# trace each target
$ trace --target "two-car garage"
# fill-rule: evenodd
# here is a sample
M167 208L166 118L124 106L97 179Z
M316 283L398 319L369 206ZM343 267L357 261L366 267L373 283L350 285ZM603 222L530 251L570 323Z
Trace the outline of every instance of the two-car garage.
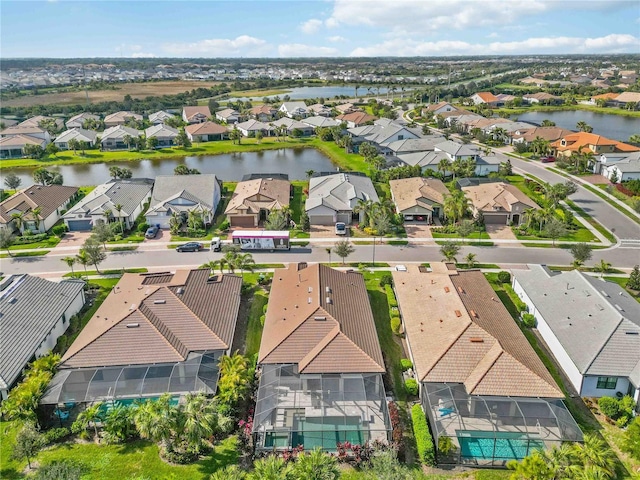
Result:
M92 230L92 219L79 219L77 220L67 220L66 222L69 232L88 231Z

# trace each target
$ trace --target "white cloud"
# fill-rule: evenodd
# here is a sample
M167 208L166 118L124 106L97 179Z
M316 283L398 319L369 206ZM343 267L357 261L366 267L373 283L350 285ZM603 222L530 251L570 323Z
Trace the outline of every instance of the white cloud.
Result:
M347 41L346 40L344 37L337 35L339 36L332 36L327 38L328 41L335 43Z
M246 35L242 35L232 39L206 39L195 42L187 43L169 43L162 46L163 50L169 54L179 56L188 56L227 57L250 56L262 56L266 54L270 47L265 40Z
M301 29L303 33L309 34L313 34L318 32L321 27L322 27L323 23L321 20L315 19L310 19L300 25L300 29Z
M455 55L506 54L539 54L566 53L630 53L637 52L640 48L640 38L625 34L613 34L595 38L567 37L537 37L520 41L506 42L492 42L487 44L445 40L425 42L399 38L391 39L376 45L356 48L351 52L351 56L422 56Z
M296 44L282 44L278 46L278 55L281 57L319 57L334 56L338 55L338 50L335 48L309 45L294 43Z
M486 34L486 38L498 38L499 36L497 32L493 32L487 35Z

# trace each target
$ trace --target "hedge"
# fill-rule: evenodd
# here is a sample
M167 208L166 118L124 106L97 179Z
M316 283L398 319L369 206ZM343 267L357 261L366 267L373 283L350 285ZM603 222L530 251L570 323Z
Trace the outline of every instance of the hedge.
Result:
M398 335L399 333L400 335L401 325L401 321L399 317L395 316L390 318L390 325L393 332L394 333Z
M400 362L401 366L401 370L404 372L409 370L413 368L413 365L410 359L404 358L402 358Z
M419 391L418 382L414 379L410 378L405 381L405 390L407 394L413 396L417 396Z
M433 440L429 431L427 420L420 404L416 404L412 408L411 412L414 434L416 441L418 455L422 463L429 466L435 466L435 450Z
M385 285L385 290L387 297L389 307L397 307L398 305L393 289L390 285Z

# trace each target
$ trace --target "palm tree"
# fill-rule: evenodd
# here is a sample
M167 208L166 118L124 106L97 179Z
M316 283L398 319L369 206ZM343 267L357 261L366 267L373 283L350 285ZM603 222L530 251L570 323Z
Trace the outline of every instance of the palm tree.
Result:
M117 211L120 223L120 229L122 234L124 234L124 230L123 219L121 215L121 210L122 212L123 206L120 204L116 204L114 208Z
M536 218L536 214L537 210L536 208L529 208L524 210L523 214L526 219L526 229L530 229L533 222Z
M549 152L550 146L550 142L539 136L535 136L537 137L529 144L533 153L539 156L545 155Z
M252 372L249 368L247 358L241 355L237 351L231 356L226 355L220 358L219 365L220 372L219 389L218 396L222 402L233 404L237 403L247 392L250 384Z
M550 449L545 449L540 452L541 457L553 474L553 478L569 478L568 471L574 459L573 448L569 443L564 443L559 446L554 446Z
M314 175L315 171L311 169L309 171L308 169L305 173L307 177L307 179L309 179Z
M22 232L22 228L24 223L24 218L25 212L19 212L11 214L11 218L16 228L19 232Z
M93 425L95 436L95 438L99 439L98 435L97 424L100 421L102 421L103 412L102 411L103 402L97 402L92 405L87 407L84 411L79 414L77 420L80 424L84 425L85 429L92 425Z
M250 476L248 477L244 470L241 470L239 466L235 465L228 465L223 469L219 469L214 472L209 478L209 480L244 480L248 478L251 479L254 478ZM254 466L255 469L255 463Z
M301 477L294 477L293 472L293 465L290 463L286 463L284 459L275 455L273 455L257 460L254 464L254 470L250 477L251 480L292 480L295 478L303 478Z
M470 201L461 190L455 190L450 194L444 196L443 209L445 216L452 220L455 224L468 212Z
M110 223L110 221L112 214L112 210L110 209L105 209L102 214L105 218L105 223Z
M591 133L593 130L593 128L585 122L584 121L580 121L576 123L576 128L581 132Z
M439 161L439 162L437 166L438 172L442 172L443 178L446 176L446 172L451 170L451 162L448 158L444 158Z
M34 225L36 231L39 231L40 222L41 220L40 215L42 211L42 207L35 207L31 212L33 217Z
M85 276L87 276L87 267L91 262L91 260L87 254L88 253L84 250L82 248L76 256L76 262L82 265L83 265L85 272Z
M199 453L203 444L203 439L210 437L214 434L217 426L217 415L214 401L210 400L203 393L195 394L190 393L185 396L185 401L181 413L182 427L183 433L190 447L194 449L196 453Z
M241 253L236 256L235 266L241 270L241 276L243 280L244 270L253 271L254 269L255 261L250 253L245 253L243 254Z
M325 453L321 449L316 449L311 452L301 454L297 459L293 469L296 478L308 480L337 480L340 476L340 471L338 467L336 458Z
M476 254L472 253L468 253L465 257L465 262L467 266L468 269L474 268L477 263L476 260Z
M171 406L171 394L165 394L156 400L148 400L137 407L134 414L133 420L140 437L165 444L171 438L172 432L176 422L176 409Z
M580 462L584 468L601 470L609 479L615 476L615 470L616 456L607 443L600 437L593 434L586 434L584 437L584 443L575 443L573 446L573 454Z
M134 138L131 136L127 134L128 135L124 135L123 140L123 141L127 146L130 151L131 147L131 146L134 142Z
M71 270L72 278L74 275L74 269L73 267L76 262L77 261L75 257L68 256L62 258L61 261L65 262Z
M440 253L442 254L446 261L453 261L457 263L456 255L459 253L460 249L459 245L451 241L447 241L442 245L440 249Z
M182 218L179 212L175 211L171 214L169 221L170 233L175 235L179 232L182 222Z
M601 273L601 278L607 273L610 271L612 265L604 260L605 259L601 259L599 263L594 266L594 270Z
M370 226L372 216L374 207L374 202L370 199L359 199L356 205L353 210L362 220L362 223L366 226Z
M225 264L227 265L230 272L233 273L235 272L236 265L238 253L235 251L230 251L226 252L222 260L224 260Z

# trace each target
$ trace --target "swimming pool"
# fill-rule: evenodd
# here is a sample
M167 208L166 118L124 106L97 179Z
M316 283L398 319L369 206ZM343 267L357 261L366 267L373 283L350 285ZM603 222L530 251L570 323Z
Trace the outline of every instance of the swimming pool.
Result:
M520 460L527 456L535 450L544 449L544 444L542 441L530 438L525 435L515 432L487 432L465 431L457 431L456 433L460 446L462 458L466 458L482 460Z

